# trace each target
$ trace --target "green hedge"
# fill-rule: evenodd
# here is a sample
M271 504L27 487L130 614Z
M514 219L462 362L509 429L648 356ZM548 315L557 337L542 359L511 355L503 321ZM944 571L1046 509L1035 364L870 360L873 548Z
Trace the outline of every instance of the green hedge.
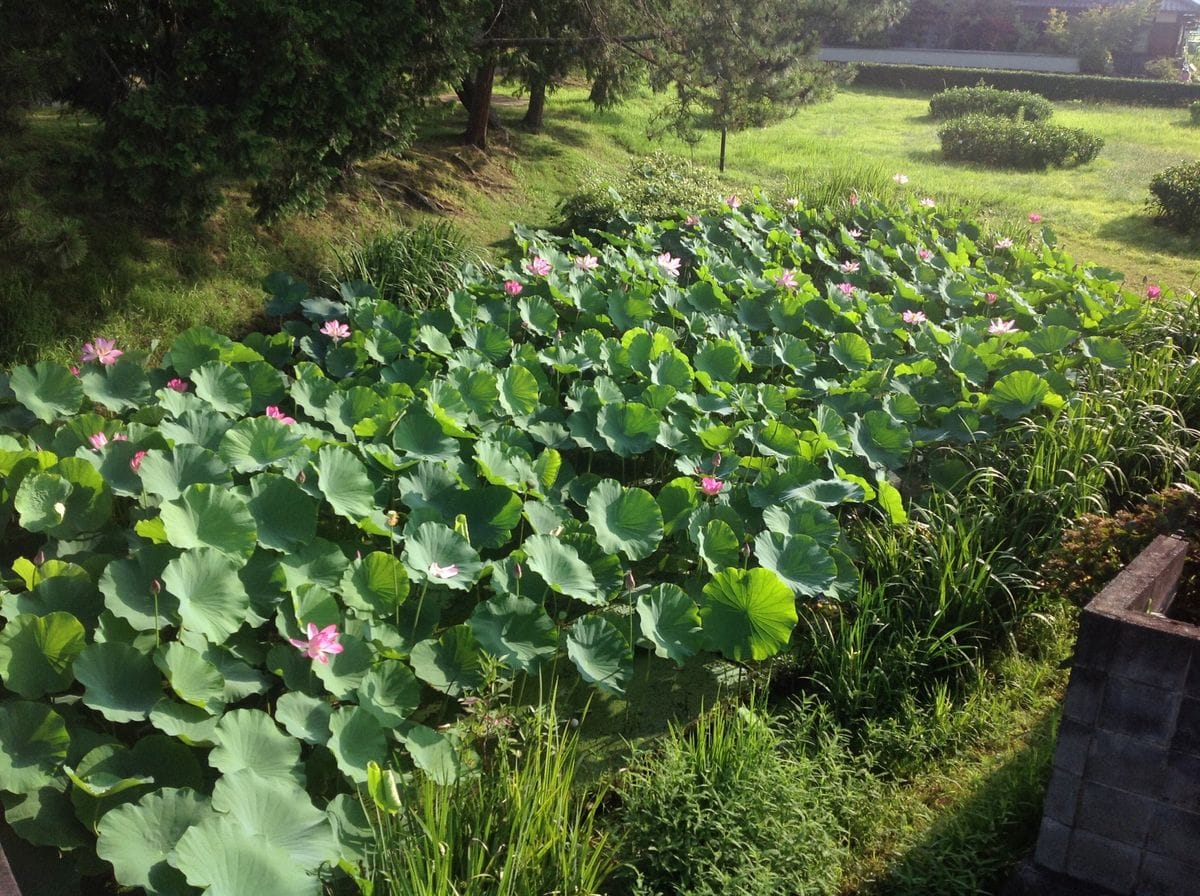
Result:
M959 87L947 89L936 94L930 99L930 116L935 119L950 119L972 114L993 115L1010 118L1020 117L1028 121L1042 121L1052 116L1053 108L1049 101L1040 95L1027 91L1011 91L979 85L971 87Z
M1083 130L1038 122L1015 120L995 116L971 115L950 121L938 130L944 158L975 162L994 167L1029 169L1044 169L1049 166L1064 167L1081 165L1093 160L1105 143L1102 139Z
M1152 197L1149 204L1151 212L1157 220L1183 232L1200 229L1200 162L1190 162L1174 166L1156 175L1151 181L1150 190Z
M1149 106L1182 107L1200 98L1200 84L1102 76L907 65L858 63L855 83L859 85L939 91L947 88L973 86L982 81L995 88L1032 91L1052 100L1071 100L1109 101Z

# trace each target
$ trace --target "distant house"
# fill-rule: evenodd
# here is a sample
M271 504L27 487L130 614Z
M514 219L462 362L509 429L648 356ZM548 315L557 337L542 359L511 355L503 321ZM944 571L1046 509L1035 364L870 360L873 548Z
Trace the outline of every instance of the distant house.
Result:
M1138 70L1144 62L1157 58L1179 56L1182 52L1186 34L1200 24L1200 0L1162 0L1154 20L1143 29L1124 56L1122 68ZM1045 21L1053 8L1072 15L1095 7L1117 5L1124 0L1030 0L1011 0L1026 24L1035 26Z

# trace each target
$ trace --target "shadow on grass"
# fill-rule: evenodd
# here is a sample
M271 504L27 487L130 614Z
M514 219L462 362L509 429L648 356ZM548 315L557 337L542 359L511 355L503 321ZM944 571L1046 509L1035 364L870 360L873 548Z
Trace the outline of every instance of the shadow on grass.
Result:
M1164 225L1156 224L1148 211L1144 214L1132 214L1110 219L1096 229L1096 235L1102 238L1121 242L1144 250L1191 257L1200 251L1200 235L1188 235L1177 232Z
M1059 712L1056 707L1044 713L1027 735L1025 745L962 797L944 806L936 795L924 799L938 811L938 817L931 827L883 870L873 882L854 892L853 896L980 896L999 893L1016 866L1034 847L1041 818L1045 789L1052 760Z

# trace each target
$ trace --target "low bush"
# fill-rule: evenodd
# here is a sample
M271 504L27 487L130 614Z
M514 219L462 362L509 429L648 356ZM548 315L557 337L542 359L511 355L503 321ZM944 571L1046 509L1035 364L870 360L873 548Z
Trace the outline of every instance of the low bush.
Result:
M618 184L597 180L563 201L559 207L561 218L560 230L565 233L593 233L599 231L622 231L638 220L659 221L675 217L677 212L698 213L715 205L720 197L719 183L710 171L689 161L659 150L648 157L635 161Z
M1190 104L1189 109L1192 123L1195 125L1200 125L1200 99Z
M1094 75L989 70L913 65L896 65L876 63L859 63L855 85L933 91L976 85L982 78L991 86L1002 89L1032 91L1050 100L1080 100L1178 108L1193 100L1200 99L1200 83L1168 82L1142 78L1118 78Z
M1180 74L1180 63L1172 57L1159 57L1144 64L1143 70L1146 77L1162 81L1178 81Z
M930 115L935 119L952 119L972 114L983 114L1015 119L1022 118L1027 121L1041 121L1049 118L1053 111L1050 102L1038 94L1026 91L1002 90L981 84L973 87L958 87L944 90L934 95L930 101Z
M1148 207L1156 220L1184 233L1200 227L1200 162L1188 162L1168 168L1154 177L1150 184L1151 199Z
M1048 124L980 115L971 115L946 123L938 131L944 157L948 159L975 162L994 167L1026 169L1044 169L1050 166L1067 167L1082 165L1094 159L1103 146L1104 140L1083 130Z

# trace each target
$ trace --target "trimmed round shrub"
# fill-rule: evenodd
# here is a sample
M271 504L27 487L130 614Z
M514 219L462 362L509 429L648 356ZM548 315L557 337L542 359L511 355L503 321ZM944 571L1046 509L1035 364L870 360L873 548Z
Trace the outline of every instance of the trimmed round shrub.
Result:
M687 160L662 151L657 151L651 155L635 161L618 184L596 180L560 203L561 231L583 233L601 231L626 232L635 221L660 221L675 217L678 212L699 213L715 205L720 196L719 183L711 172Z
M1015 120L993 116L971 115L948 122L938 130L945 159L974 162L993 167L1025 169L1044 169L1050 166L1067 167L1085 164L1095 158L1104 144L1103 139L1084 130L1031 121Z
M962 87L946 89L934 95L930 101L930 113L932 118L940 120L959 118L966 115L979 114L1010 118L1023 118L1027 121L1044 121L1052 115L1053 109L1049 101L1038 94L1028 91L1002 90L980 84L974 87Z
M1188 162L1168 168L1154 177L1150 185L1151 199L1149 203L1150 211L1157 220L1183 232L1200 229L1200 162Z
M1200 125L1200 99L1191 103L1189 107L1192 124L1196 125Z

